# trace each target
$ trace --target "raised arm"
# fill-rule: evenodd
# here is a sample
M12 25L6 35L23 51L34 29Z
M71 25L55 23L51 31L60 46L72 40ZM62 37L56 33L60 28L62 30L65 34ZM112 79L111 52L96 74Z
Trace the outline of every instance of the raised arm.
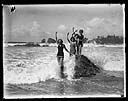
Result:
M57 42L57 31L55 34L56 44Z
M68 37L69 35L69 31L67 34L67 39L70 44L70 41Z
M74 34L74 28L75 30L74 26L72 29L72 30Z
M74 33L78 31L76 29L74 32L73 30L72 36L76 34Z

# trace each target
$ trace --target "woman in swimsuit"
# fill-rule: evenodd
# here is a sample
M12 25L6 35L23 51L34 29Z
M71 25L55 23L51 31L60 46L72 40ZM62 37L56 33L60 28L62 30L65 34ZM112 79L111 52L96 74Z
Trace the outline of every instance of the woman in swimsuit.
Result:
M72 36L69 41L68 35L69 37L69 32L67 35L67 39L70 44L70 54L68 55L72 56L76 54L76 42L74 37Z
M63 72L64 68L63 63L64 58L64 54L63 49L64 49L69 53L70 53L67 49L65 45L63 44L63 40L61 39L57 39L57 33L56 31L55 38L56 36L56 41L58 45L57 59L58 63L61 68L61 75L62 79L64 76Z

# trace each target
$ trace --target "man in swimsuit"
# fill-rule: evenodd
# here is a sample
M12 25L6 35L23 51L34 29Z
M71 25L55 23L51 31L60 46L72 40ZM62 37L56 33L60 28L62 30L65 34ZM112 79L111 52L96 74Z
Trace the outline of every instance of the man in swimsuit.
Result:
M58 63L61 68L61 76L63 79L64 75L63 73L64 69L63 62L64 58L64 54L63 49L64 49L69 53L70 53L67 49L65 45L63 44L63 40L61 39L57 39L57 33L56 31L55 38L56 36L56 41L58 45L57 59Z
M83 44L84 35L83 34L83 30L81 28L79 31L80 35L79 36L79 55L81 55Z
M74 39L75 37L76 45L76 55L79 55L79 35L77 34L75 34Z

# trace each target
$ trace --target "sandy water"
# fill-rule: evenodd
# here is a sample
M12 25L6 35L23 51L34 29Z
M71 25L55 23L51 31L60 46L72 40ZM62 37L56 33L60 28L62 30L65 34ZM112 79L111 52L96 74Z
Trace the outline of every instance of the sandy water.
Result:
M59 72L60 70L57 63L56 56L57 48L55 47L6 47L4 50L5 54L4 55L4 81L6 93L5 95L15 95L13 96L20 95L78 95L99 94L123 94L124 84L123 74L124 70L124 59L123 48L121 47L107 47L99 46L101 47L88 46L84 46L83 49L82 54L88 57L90 60L103 69L103 73L98 74L96 77L90 78L83 78L76 80L72 80L72 76L74 72L73 68L74 66L74 57L70 58L69 57L68 53L65 52L65 56L64 60L65 66L65 72L68 76L67 79L62 79L60 78L60 74ZM67 48L69 49L69 47L67 44Z

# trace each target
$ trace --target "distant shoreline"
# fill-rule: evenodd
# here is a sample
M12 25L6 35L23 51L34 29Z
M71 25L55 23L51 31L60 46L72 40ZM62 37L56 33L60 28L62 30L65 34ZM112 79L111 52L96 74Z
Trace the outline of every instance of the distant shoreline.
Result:
M19 42L15 43L17 42L13 43L9 42L11 43L3 43L3 46L6 47L19 47L17 46L22 47L54 47L58 45L55 43L41 43L29 44L31 45L27 44L27 41L26 43L24 42L19 43L21 42ZM98 44L88 43L84 43L84 47L92 46L97 47L99 46L104 47L110 47L108 46L113 47L124 47L124 44Z

